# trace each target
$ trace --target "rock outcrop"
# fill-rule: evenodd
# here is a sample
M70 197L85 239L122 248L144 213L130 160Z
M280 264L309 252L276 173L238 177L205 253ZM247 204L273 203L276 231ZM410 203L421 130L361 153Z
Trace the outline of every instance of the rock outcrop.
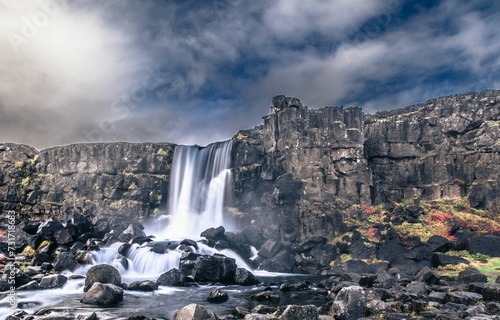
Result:
M166 143L137 143L78 144L52 148L40 151L27 146L7 143L0 145L0 210L14 210L19 213L28 213L38 217L63 215L69 210L76 210L83 214L116 215L142 219L152 216L156 210L165 206L168 199L170 174L174 145Z
M278 96L273 99L270 115L264 117L263 124L252 129L239 131L232 139L232 165L235 179L231 209L243 222L251 222L262 231L263 238L278 241L285 246L319 236L330 239L346 231L344 208L350 204L369 205L398 202L409 199L441 199L466 198L472 207L493 210L500 210L500 91L483 91L439 98L406 108L366 115L360 108L326 107L310 110L295 98ZM20 214L28 213L31 220L62 216L76 212L85 216L116 216L142 220L156 215L159 209L167 207L170 175L174 145L166 143L139 143L76 144L38 151L28 146L5 143L0 145L0 211L13 210ZM400 219L416 219L421 212L410 213ZM68 235L57 234L58 242L63 244Z
M249 221L264 228L265 236L290 243L316 236L331 236L345 231L341 209L342 204L372 205L397 202L410 199L450 199L467 198L472 207L499 211L500 202L500 91L483 91L439 98L406 108L366 115L358 108L327 107L318 109L307 109L298 99L282 96L273 98L271 114L265 117L263 124L252 129L240 131L233 139L233 165L235 169L235 211L246 213Z

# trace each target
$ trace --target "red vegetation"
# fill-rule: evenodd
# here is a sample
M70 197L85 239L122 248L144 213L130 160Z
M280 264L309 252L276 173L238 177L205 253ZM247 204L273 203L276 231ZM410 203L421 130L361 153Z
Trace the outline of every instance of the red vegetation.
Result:
M373 214L377 212L376 208L373 206L369 206L362 205L360 206L360 210L361 210L366 213L369 214Z
M433 212L430 216L431 221L434 221L445 222L454 217L450 213L436 212L434 213Z

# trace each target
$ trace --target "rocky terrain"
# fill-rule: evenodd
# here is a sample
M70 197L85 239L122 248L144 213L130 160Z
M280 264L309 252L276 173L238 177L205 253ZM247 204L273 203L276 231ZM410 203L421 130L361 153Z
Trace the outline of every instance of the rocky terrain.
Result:
M237 304L231 313L215 313L199 305L189 305L173 319L405 319L494 319L500 315L500 286L498 276L500 268L500 178L500 91L483 91L439 98L402 109L367 115L359 108L328 107L310 110L295 98L280 96L273 98L271 112L260 126L238 132L232 139L233 192L227 208L242 231L230 232L218 225L202 233L204 244L217 249L232 249L252 267L279 272L308 274L321 277L310 282L290 281L259 283L248 270L236 268L232 258L193 253L197 243L189 239L176 243L154 241L145 233L142 223L167 209L170 173L175 145L166 143L141 143L77 144L38 151L28 146L6 143L0 145L0 207L4 225L9 224L9 216L15 214L15 245L11 261L16 268L15 287L19 291L58 288L69 280L60 272L73 270L92 261L94 251L119 242L123 268L132 245L151 246L152 251L162 255L175 248L184 252L178 267L155 279L139 283L122 283L111 269L87 288L92 294L82 294L82 304L119 306L131 290L154 291L160 286L195 286L208 283L222 286L221 292L211 293L212 302L225 303L224 285L255 285L254 299L263 305L246 310ZM8 319L76 319L43 308L40 314L31 315L20 311ZM9 270L4 269L0 284L5 299L9 290ZM8 232L0 235L0 251L9 256ZM88 313L78 319L98 319L101 315ZM259 251L255 258L251 246Z

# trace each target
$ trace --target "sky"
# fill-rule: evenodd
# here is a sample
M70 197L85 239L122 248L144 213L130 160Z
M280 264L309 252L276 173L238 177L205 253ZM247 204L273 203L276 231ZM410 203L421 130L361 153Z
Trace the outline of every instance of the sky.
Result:
M306 0L185 0L177 1L155 0L0 0L0 141L28 144L39 149L74 143L123 141L136 142L167 142L202 145L231 138L239 129L247 129L262 123L262 117L269 113L272 97L282 94L299 98L309 108L328 106L360 106L368 113L402 107L449 94L500 88L500 1L488 0Z

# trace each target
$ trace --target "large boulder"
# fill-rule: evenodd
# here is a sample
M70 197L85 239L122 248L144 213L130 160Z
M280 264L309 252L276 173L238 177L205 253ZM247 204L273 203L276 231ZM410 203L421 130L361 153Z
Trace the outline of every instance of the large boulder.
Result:
M237 267L236 264L235 259L230 258L220 255L209 256L209 255L198 256L195 261L192 273L193 276L196 281L211 282L234 283L235 276Z
M368 309L367 308L367 300L366 295L362 287L356 286L350 286L344 288L340 290L336 297L330 310L330 314L336 318L334 319L347 320L356 320L363 317L367 316Z
M173 320L216 320L220 319L213 311L203 306L195 304L189 304L176 312L174 316Z
M94 283L98 282L102 284L112 284L117 286L121 286L121 276L118 270L114 267L110 265L106 264L100 264L102 265L97 265L90 268L86 273L84 291L86 292L92 287Z
M255 285L259 283L259 281L254 275L254 274L247 270L243 268L237 268L235 273L234 282L239 285Z
M479 282L483 283L487 282L487 277L478 270L470 267L463 270L459 273L457 278L457 282L462 283L470 283Z
M113 284L107 283L94 282L92 286L86 292L81 302L86 304L101 305L112 305L118 302L123 300L123 289Z
M162 274L156 281L157 285L168 286L184 286L185 284L185 276L182 272L175 268L172 269Z
M288 251L284 250L277 254L273 257L266 260L262 263L261 268L262 269L275 272L280 272L287 273L292 272L295 261L292 255Z
M467 248L470 252L474 253L478 253L490 256L491 257L500 257L500 246L498 245L500 242L500 237L493 235L482 235L484 236L473 237L467 240Z

